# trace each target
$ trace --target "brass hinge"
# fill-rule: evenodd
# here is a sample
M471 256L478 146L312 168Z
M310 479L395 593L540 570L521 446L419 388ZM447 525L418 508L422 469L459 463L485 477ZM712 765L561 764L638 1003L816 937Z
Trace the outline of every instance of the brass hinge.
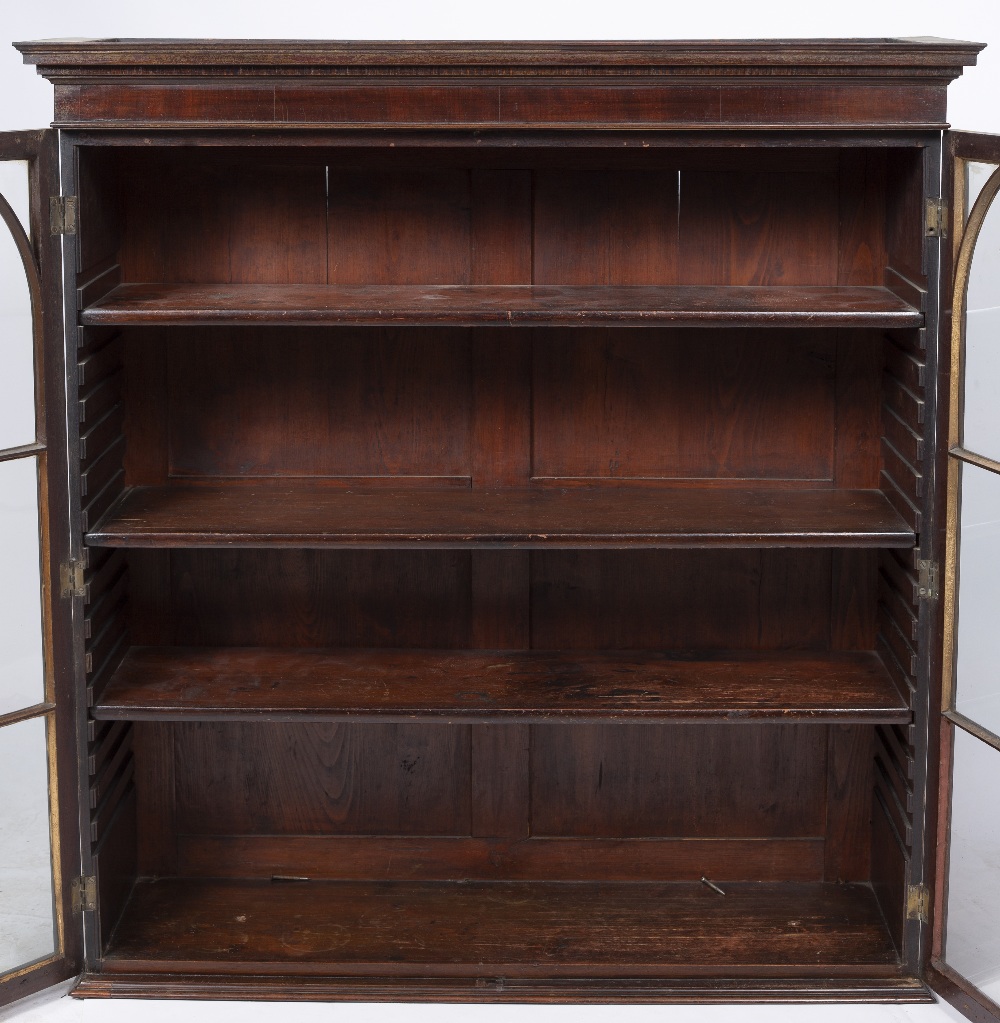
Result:
M925 214L925 236L930 237L944 237L947 233L948 204L942 198L933 198L926 201Z
M71 886L72 911L76 916L83 912L91 912L97 910L97 883L96 876L82 876L74 879Z
M926 560L919 560L918 595L922 599L937 600L939 596L939 567L937 562Z
M86 590L84 574L86 563L82 560L72 560L60 565L60 589L62 598L82 597L86 596Z
M926 924L930 922L930 894L926 884L908 885L906 901L906 919L917 920Z
M77 216L77 196L51 196L50 201L50 227L52 235L72 235L76 234Z

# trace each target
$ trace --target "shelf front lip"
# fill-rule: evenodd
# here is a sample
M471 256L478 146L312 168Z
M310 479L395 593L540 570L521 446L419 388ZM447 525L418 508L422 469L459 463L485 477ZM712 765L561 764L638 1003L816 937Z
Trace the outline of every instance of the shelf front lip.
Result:
M911 713L875 652L791 654L729 651L724 655L680 658L657 650L588 651L441 651L386 648L136 647L130 649L91 712L97 720L333 721L470 723L510 720L532 723L559 722L653 721L778 723L791 721L909 724ZM386 691L404 695L409 689L420 694L409 699L380 699ZM802 700L802 691L827 693L826 699ZM303 699L303 689L316 699Z
M712 978L708 980L623 978L591 979L504 978L502 985L495 981L483 984L480 978L444 978L422 979L387 977L352 978L328 977L262 977L249 974L159 974L120 970L113 973L84 974L72 994L76 997L170 998L236 1000L243 999L341 1001L366 1001L580 1003L623 1003L702 1004L707 1001L715 1003L758 1004L763 1001L798 1003L932 1003L934 998L922 982L915 977L855 978L806 977L795 979Z
M722 326L903 328L923 326L923 313L885 288L844 287L654 286L589 287L544 285L332 286L286 285L161 285L123 284L79 314L83 326L174 325L312 325L376 326L385 324L423 326ZM806 299L796 307L793 298Z
M914 547L916 536L881 491L769 489L574 488L563 492L552 488L500 491L459 489L349 490L311 485L299 487L192 486L136 487L127 491L85 538L89 546L204 548L261 547L393 549L646 549L685 547ZM414 527L420 518L427 524L449 522L446 526Z
M540 122L531 126L515 124L450 123L445 127L434 121L400 123L323 121L297 123L250 120L215 121L151 120L140 123L107 118L82 121L55 117L50 127L74 132L80 145L100 144L112 147L136 146L139 137L145 146L172 146L182 134L197 133L209 139L223 129L228 136L211 144L219 146L259 146L259 133L266 133L270 140L297 146L333 147L351 144L363 136L365 145L380 150L402 144L464 147L490 145L544 148L567 142L595 148L679 148L703 143L702 136L710 136L712 146L739 147L733 140L754 141L760 146L856 147L869 143L872 131L880 134L880 148L920 148L917 136L949 129L951 122L922 120L890 125L876 122L837 123L822 121L792 124L773 122L734 125L726 123L698 124L672 122L635 124L622 122L599 127L587 122Z
M799 980L715 978L708 980L630 978L594 980L541 979L504 977L502 985L496 981L485 984L475 977L421 979L393 977L368 977L361 981L353 977L261 977L250 974L155 974L121 971L113 974L85 973L71 993L80 998L199 998L285 1000L324 1002L468 1002L693 1004L828 1003L934 1003L934 998L923 983L912 976L857 980L847 977L805 977Z
M783 724L788 723L880 725L912 723L912 714L907 710L835 710L790 708L786 711L656 711L554 712L506 710L494 713L440 710L375 712L362 710L320 711L313 709L240 711L209 707L199 710L175 710L152 707L122 706L101 702L92 709L93 720L122 721L218 722L317 723L351 722L361 724L489 724L499 722L514 722L522 724L575 724L586 725L614 723L761 724Z
M89 533L85 542L91 547L206 549L257 548L403 550L619 550L655 550L669 548L777 548L798 547L821 548L882 548L909 549L915 547L915 535L911 532L870 534L769 534L658 536L647 535L610 539L603 535L571 537L462 537L446 538L414 536L387 539L382 536L319 536L315 534L283 535L277 538L250 534L233 534L207 538L202 534L180 532L165 534L152 533L140 535L107 529Z

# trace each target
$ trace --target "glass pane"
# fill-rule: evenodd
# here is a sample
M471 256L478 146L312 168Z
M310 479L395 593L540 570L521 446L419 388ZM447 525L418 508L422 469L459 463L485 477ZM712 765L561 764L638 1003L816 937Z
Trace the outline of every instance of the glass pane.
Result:
M21 257L5 224L0 220L0 350L3 360L3 372L0 376L0 450L35 441L34 374L34 349L32 333L30 295ZM23 161L0 162L0 191L18 215L27 232L29 201L28 164Z
M1000 475L970 465L961 465L962 481L957 618L955 685L957 710L1000 735L1000 668L996 656L997 623L1000 618L1000 584L997 569L1000 564Z
M0 715L40 703L45 699L42 636L37 460L34 456L0 463L0 527L2 531L4 560L0 590Z
M997 168L996 164L974 162L970 161L966 165L966 204L965 217L967 218L984 185L992 174Z
M56 947L49 814L48 774L45 718L36 718L0 728L0 974L53 953Z
M949 879L945 960L951 967L994 1000L1000 1000L1000 783L1000 753L960 728L955 728L955 737Z
M962 438L964 447L1000 461L1000 203L994 200L987 214L976 243L969 276L966 312L966 344L964 374L965 406Z

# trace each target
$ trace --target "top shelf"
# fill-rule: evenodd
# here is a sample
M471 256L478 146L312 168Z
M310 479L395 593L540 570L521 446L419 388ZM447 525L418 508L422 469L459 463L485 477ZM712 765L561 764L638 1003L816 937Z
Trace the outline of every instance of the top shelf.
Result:
M884 287L817 287L477 285L403 285L121 284L80 312L82 325L363 325L385 324L478 326L495 325L555 326L615 325L620 326L732 326L900 328L923 326L922 312Z

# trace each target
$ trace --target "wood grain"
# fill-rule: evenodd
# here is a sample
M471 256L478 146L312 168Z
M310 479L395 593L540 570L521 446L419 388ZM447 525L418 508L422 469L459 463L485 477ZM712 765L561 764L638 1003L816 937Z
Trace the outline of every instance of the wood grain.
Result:
M470 818L469 735L465 725L442 729L423 724L344 724L205 721L175 724L176 827L179 834L300 835L304 834L421 835L468 835ZM223 874L239 870L237 863L218 867Z
M330 74L365 69L396 78L400 69L419 78L440 75L446 68L459 68L473 77L492 76L497 68L530 78L557 68L595 75L635 66L660 72L665 77L691 67L698 76L711 67L718 74L729 68L761 70L783 67L819 69L844 68L848 71L905 68L908 75L938 76L944 67L957 70L962 61L973 62L985 44L939 38L831 38L775 40L746 39L645 41L370 41L157 38L153 39L89 39L24 41L14 44L28 63L37 64L50 74L87 68L94 77L129 70L134 76L157 75L157 68L213 67L220 76L251 66L281 76L296 68L309 75L319 64L328 67Z
M303 1001L569 1004L739 1004L824 1002L835 1004L930 1003L935 1000L921 980L913 977L855 978L848 976L785 978L646 978L634 977L589 979L493 977L438 978L362 977L270 977L210 974L170 974L132 971L108 974L85 973L74 988L75 997L122 998L156 997L161 999Z
M472 789L470 835L509 840L526 839L530 830L531 729L528 724L495 723L470 726L470 765ZM501 862L503 858L491 850L488 859L492 862ZM468 866L463 863L462 871L468 872Z
M836 650L872 649L876 642L877 553L845 549L832 552L832 613L830 621L830 647Z
M828 743L828 775L825 856L825 880L838 882L866 880L870 877L871 822L870 817L874 740L871 728L836 725L830 727Z
M827 728L800 723L731 725L707 722L664 725L581 724L570 728L550 723L533 728L531 817L533 836L646 838L682 836L696 838L790 838L819 837L825 831L823 806L826 787Z
M515 334L499 329L480 329L473 331L472 356L472 429L470 441L472 459L471 474L472 487L492 489L508 486L520 487L529 486L532 472L532 439L535 423L532 410L532 331L520 331Z
M832 606L831 559L837 552L804 548L745 549L629 551L532 551L532 642L538 649L668 649L694 651L738 649L820 651L829 649Z
M882 284L888 263L885 246L886 225L887 159L885 151L876 149L844 149L839 152L838 185L839 193L838 284Z
M137 814L137 869L142 876L172 876L178 874L178 834L176 828L175 768L174 728L170 722L138 723L134 726L134 755L136 766Z
M516 651L500 653L387 650L314 650L270 648L132 648L92 712L97 719L327 720L337 718L404 721L422 718L438 720L662 718L693 718L766 721L794 720L908 721L908 708L874 653L832 654L819 657L750 655L678 660L654 651L616 653Z
M532 239L531 232L532 172L525 168L476 168L470 171L471 227L470 284L527 284L532 282Z
M217 972L380 974L431 976L478 975L619 976L767 974L773 976L822 973L884 976L899 973L898 962L870 889L865 885L781 884L732 884L723 898L699 883L675 884L416 883L201 881L179 879L139 883L103 965L106 971Z
M836 176L833 172L765 173L751 171L694 169L680 173L680 284L690 285L712 283L717 285L770 287L796 285L825 285L837 280L838 217ZM802 288L803 296L812 289Z
M456 169L429 171L409 167L390 170L347 170L331 167L328 177L328 284L361 286L423 284L469 284L471 279L471 185L469 170Z
M589 547L746 546L913 547L914 534L880 491L663 488L628 487L514 490L345 490L303 483L298 485L133 487L88 534L87 543L97 546L154 547L227 547L234 546L434 548L514 547L567 548Z
M820 838L587 838L533 838L523 834L515 836L451 837L415 835L285 835L275 836L179 835L180 861L172 874L187 877L218 877L221 864L238 863L240 877L270 880L274 876L307 877L316 880L392 880L689 881L698 881L702 875L721 881L823 881L824 840ZM508 822L474 806L474 827L488 827L491 822L504 829Z
M341 331L333 344L327 330L242 329L193 329L171 338L167 356L169 472L175 478L329 477L334 478L394 477L404 486L407 477L440 478L467 485L471 470L469 450L472 358L468 331L361 329Z
M588 285L653 285L674 284L677 280L678 171L674 170L580 170L573 168L537 171L535 175L533 231L534 237L533 281L537 284Z
M167 149L159 154L155 169L130 174L124 194L124 221L120 258L124 280L170 282L183 289L192 283L246 285L254 281L276 285L325 285L327 261L325 171L321 163L305 164L276 157L251 162L229 154L193 157L187 151Z
M883 287L779 286L766 280L763 286L649 286L465 285L451 279L445 284L426 283L389 285L221 284L124 283L79 313L83 325L316 324L368 325L575 325L597 324L642 326L651 324L891 327L921 327L924 314Z
M470 552L267 549L174 549L170 551L170 619L172 623L169 638L155 640L156 644L185 646L394 647L460 649L473 646L473 611L468 600L472 584Z
M881 346L875 336L856 332L838 331L836 341L836 430L834 478L839 487L869 487L879 485L879 441L881 430L879 379L882 362Z
M829 331L796 329L780 332L713 330L710 336L693 329L619 330L581 329L539 330L534 348L532 462L535 477L616 478L671 478L681 480L788 480L815 486L834 479L833 451L837 407L836 340ZM877 437L867 444L877 454ZM877 486L877 476L865 485Z

